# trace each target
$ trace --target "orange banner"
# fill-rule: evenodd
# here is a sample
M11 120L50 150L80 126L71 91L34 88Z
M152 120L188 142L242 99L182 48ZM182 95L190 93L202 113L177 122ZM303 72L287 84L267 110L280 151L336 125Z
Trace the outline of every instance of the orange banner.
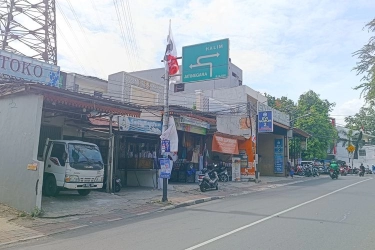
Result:
M255 175L255 168L253 162L254 162L255 146L255 145L250 138L245 141L240 141L239 144L239 149L241 150L245 150L248 158L247 157L248 163L248 167L246 168L241 168L241 174L242 176Z
M235 139L230 138L226 138L221 136L214 135L213 137L212 144L212 151L214 151L222 153L238 155L239 153L238 145L238 141Z

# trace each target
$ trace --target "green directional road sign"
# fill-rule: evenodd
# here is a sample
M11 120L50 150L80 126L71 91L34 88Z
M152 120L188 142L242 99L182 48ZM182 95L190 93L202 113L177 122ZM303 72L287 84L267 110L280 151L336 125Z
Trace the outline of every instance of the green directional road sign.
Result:
M186 83L200 81L209 80L228 77L229 59L229 38L221 40L205 43L182 47L182 81Z

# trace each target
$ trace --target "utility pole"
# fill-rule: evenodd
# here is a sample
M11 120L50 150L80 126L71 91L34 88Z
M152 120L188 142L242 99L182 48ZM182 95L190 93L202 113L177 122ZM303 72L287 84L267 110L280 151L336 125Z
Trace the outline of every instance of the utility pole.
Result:
M258 115L258 110L257 108L256 117L256 133L255 131L256 139L256 151L255 149L256 153L257 159L255 166L255 182L257 183L259 182L258 173L259 172L258 165L259 161L258 148L258 118L259 120Z
M163 133L168 129L169 117L169 72L165 66L165 73L164 78L165 82L164 101L164 105L163 124L163 130L162 128ZM168 201L167 194L168 181L167 178L163 178L163 191L162 202L166 202Z
M113 147L113 143L112 136L113 138L112 129L112 121L113 115L110 115L109 118L109 143L107 161L107 170L106 191L108 194L111 190L112 186L111 187L112 181L112 167Z

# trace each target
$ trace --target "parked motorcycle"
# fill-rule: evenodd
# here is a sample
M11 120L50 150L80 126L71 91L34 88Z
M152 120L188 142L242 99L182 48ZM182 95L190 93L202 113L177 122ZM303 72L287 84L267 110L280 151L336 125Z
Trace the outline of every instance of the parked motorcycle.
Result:
M227 168L226 166L219 166L218 168L216 164L214 168L218 175L219 179L219 181L223 182L227 182L229 181L229 177L228 173Z
M320 173L318 168L316 167L312 167L312 175L313 177L318 176L320 176Z
M330 169L330 177L333 179L338 179L339 174L338 171L336 171L332 169Z
M304 167L304 176L309 177L313 175L312 168L310 165L308 165Z
M296 169L295 174L300 176L304 176L305 174L304 170L302 166L298 165Z
M113 179L113 183L115 184L114 187L114 192L120 192L121 188L122 188L121 179L116 177L114 178ZM107 181L104 181L103 185L103 189L106 189L107 183Z
M198 177L198 181L200 188L201 191L204 192L209 189L213 189L214 187L217 191L218 189L218 184L219 178L217 172L213 169L214 170L209 170L205 168L205 169L202 170Z

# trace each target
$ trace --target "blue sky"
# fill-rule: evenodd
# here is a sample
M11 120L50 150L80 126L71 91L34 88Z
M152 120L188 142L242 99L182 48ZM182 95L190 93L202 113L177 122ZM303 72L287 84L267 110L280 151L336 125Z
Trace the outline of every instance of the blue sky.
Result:
M233 63L242 68L245 84L262 93L266 92L277 97L286 96L296 101L302 93L312 89L323 97L337 104L332 114L337 115L338 122L342 124L344 115L353 115L364 102L359 98L360 92L351 89L359 83L360 79L352 69L355 65L357 59L352 57L352 53L362 47L368 40L371 34L363 29L364 25L375 17L375 0L347 0L333 1L307 0L303 1L291 0L213 0L209 1L197 0L188 1L166 0L121 1L129 4L120 5L120 16L129 18L123 20L125 37L123 41L115 7L112 0L90 0L70 1L83 27L80 27L69 7L67 0L57 0L72 28L65 22L60 11L57 12L59 65L66 70L107 78L108 74L124 70L130 71L162 67L160 60L163 56L168 28L168 20L172 19L172 28L179 54L183 46L225 38L230 38L230 56ZM61 39L61 34L69 40L69 46Z

